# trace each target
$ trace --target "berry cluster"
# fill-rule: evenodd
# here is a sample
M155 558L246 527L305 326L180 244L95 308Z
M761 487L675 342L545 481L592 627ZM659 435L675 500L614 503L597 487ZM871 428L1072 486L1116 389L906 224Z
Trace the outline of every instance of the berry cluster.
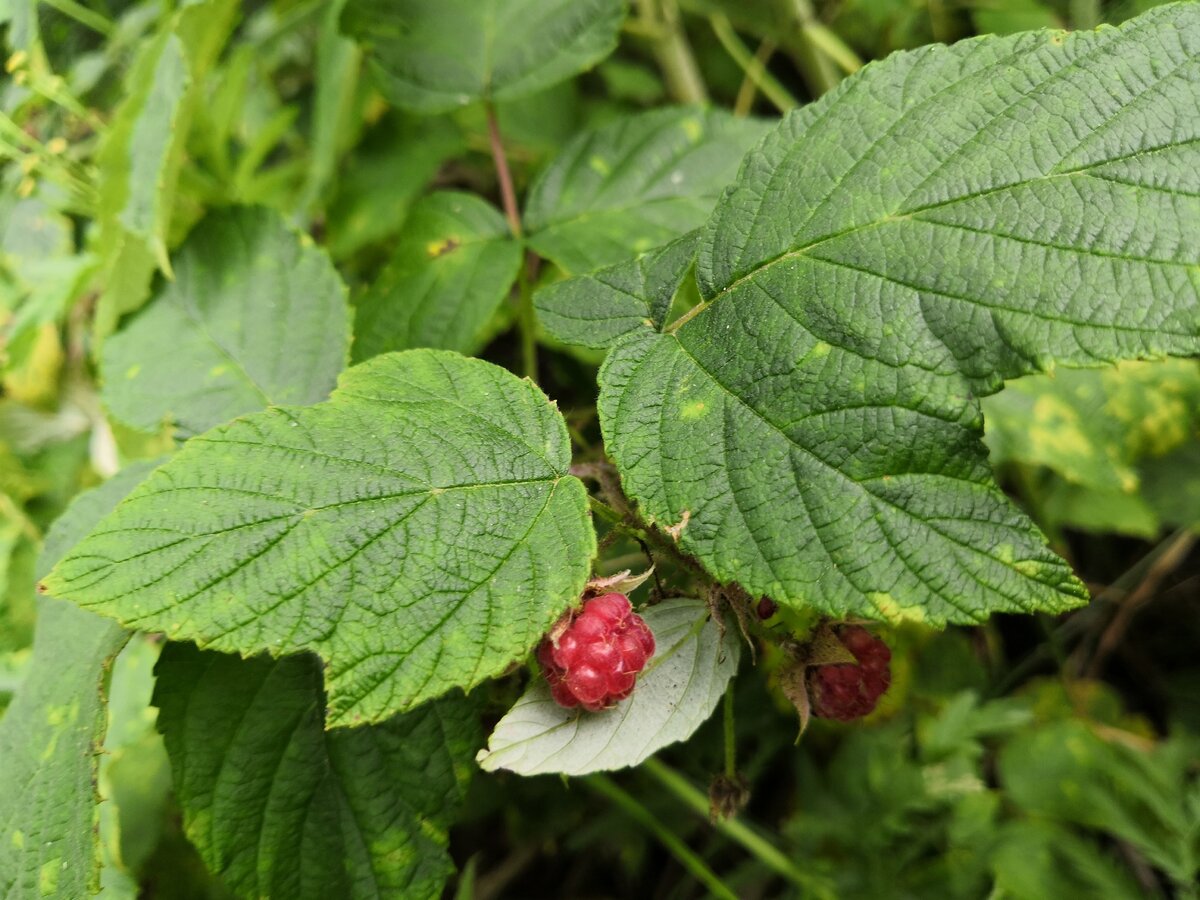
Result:
M655 642L652 633L641 617L633 612L628 598L624 594L612 593L586 600L581 611L566 614L539 646L537 656L554 698L563 707L581 706L590 711L602 710L630 696L637 676L654 652Z
M808 674L812 713L817 716L845 721L865 716L873 711L879 698L887 689L890 683L890 650L884 642L860 626L847 626L838 631L837 637L858 661L857 665L846 663L821 665L810 668Z

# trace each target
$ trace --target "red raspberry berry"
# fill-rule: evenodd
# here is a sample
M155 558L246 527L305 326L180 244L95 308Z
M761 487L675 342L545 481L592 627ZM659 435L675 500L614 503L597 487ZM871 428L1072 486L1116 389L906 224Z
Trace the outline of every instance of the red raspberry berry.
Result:
M762 597L757 605L756 612L759 619L764 621L772 617L777 612L778 608L777 604L768 597Z
M887 689L890 683L890 650L882 640L860 626L848 626L838 630L837 637L858 661L858 665L846 663L815 666L808 671L809 690L812 712L816 716L846 721L868 715L875 707L879 698Z
M629 696L640 673L655 650L654 636L642 618L634 612L627 597L621 594L608 594L585 601L581 611L568 613L551 631L538 648L537 657L555 701L567 708L581 705L591 711L602 710Z

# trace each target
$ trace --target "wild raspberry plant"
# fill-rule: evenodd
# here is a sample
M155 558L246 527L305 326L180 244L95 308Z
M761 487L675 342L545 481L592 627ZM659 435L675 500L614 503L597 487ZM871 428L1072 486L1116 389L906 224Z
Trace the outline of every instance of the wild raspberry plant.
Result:
M205 119L229 108L248 76L219 57L239 9L231 0L204 0L166 15L126 76L126 95L103 128L99 183L47 150L29 156L93 214L98 246L75 274L92 288L69 322L18 316L11 329L28 347L41 324L72 330L71 356L84 382L90 329L101 401L83 400L111 470L108 415L124 429L170 428L165 440L129 439L132 456L169 455L126 467L68 509L49 532L39 568L42 622L26 679L0 727L0 888L84 897L97 878L95 750L105 735L106 676L134 632L165 635L152 697L187 834L204 862L238 896L382 896L438 897L453 869L445 837L465 799L472 758L485 770L581 775L638 765L679 796L691 796L651 755L692 735L722 702L726 757L713 805L726 814L745 804L736 755L733 680L742 655L791 654L785 693L821 718L848 719L869 713L889 683L887 646L852 619L896 628L978 624L996 612L1059 613L1088 602L1088 590L992 478L979 399L1030 373L1200 352L1197 267L1200 6L1164 5L1118 28L991 37L893 54L776 122L690 105L627 114L578 135L546 162L514 177L504 123L517 102L594 66L614 51L626 12L619 0L347 0L322 25L322 72L364 68L362 82L316 86L311 174L288 192L286 173L256 172L271 146L229 146L241 127ZM473 140L445 137L448 156L487 146L500 207L477 193L440 189L339 219L339 101L363 91L412 115L477 114ZM583 415L568 422L540 386L561 390L538 343L576 349L571 365L604 357ZM40 98L60 89L36 45L9 61ZM728 832L799 890L813 883L749 832ZM397 205L406 209L377 275L369 231ZM485 737L483 683L521 694ZM633 613L619 567L654 570ZM439 145L440 117L407 137L414 158ZM813 657L814 641L836 633L842 660ZM625 809L631 800L611 781L587 782ZM512 322L515 353L489 343ZM692 871L721 895L702 863L685 856ZM258 97L249 121L280 99Z

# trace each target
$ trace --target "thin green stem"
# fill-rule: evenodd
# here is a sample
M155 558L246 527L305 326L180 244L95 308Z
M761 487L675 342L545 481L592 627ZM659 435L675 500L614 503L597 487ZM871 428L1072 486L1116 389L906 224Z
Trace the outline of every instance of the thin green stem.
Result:
M650 39L652 51L664 76L669 94L678 102L701 104L709 102L708 92L687 37L676 0L637 0L639 17Z
M842 75L837 65L812 37L812 28L821 25L809 0L776 0L781 6L781 11L799 37L788 42L788 48L813 98L821 96L840 82Z
M1096 28L1101 24L1103 17L1099 0L1070 0L1069 9L1069 15L1072 28L1079 30L1087 30Z
M114 30L114 25L110 20L98 12L87 8L71 0L42 0L46 5L71 18L88 28L106 37L111 35Z
M517 322L520 341L523 374L532 381L536 383L538 379L537 340L537 321L532 298L533 290L526 259L519 269L517 284L518 293Z
M798 102L766 68L761 59L752 54L741 40L727 17L722 14L715 14L709 17L709 22L714 34L725 50L744 72L746 78L754 84L782 114L798 106Z
M705 862L647 808L607 776L598 774L587 777L584 783L598 794L602 795L648 831L666 848L687 871L707 888L710 894L723 900L738 900L737 895L709 868Z
M725 775L732 780L737 775L736 760L736 742L734 696L734 681L731 680L725 692L723 703L723 712L725 763Z
M737 843L767 867L796 886L823 896L828 896L827 886L800 870L776 847L736 817L730 817L716 822L713 826L723 835ZM642 764L642 770L699 815L707 820L710 812L708 797L685 778L655 758L651 758Z
M832 30L820 22L814 19L807 23L805 27L805 35L812 44L847 74L852 74L862 68L863 62L853 50Z

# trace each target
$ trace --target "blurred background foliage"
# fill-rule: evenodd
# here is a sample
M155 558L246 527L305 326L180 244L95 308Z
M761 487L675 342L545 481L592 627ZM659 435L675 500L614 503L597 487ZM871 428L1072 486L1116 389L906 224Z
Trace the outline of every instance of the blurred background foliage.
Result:
M852 727L817 722L797 747L794 715L773 681L773 654L745 655L735 690L738 765L752 792L745 814L714 827L707 819L707 784L724 765L719 716L688 742L633 772L571 781L499 775L474 778L466 819L451 834L462 875L448 890L461 898L650 897L675 900L706 895L684 843L740 897L1196 897L1200 854L1200 488L1200 372L1195 361L1173 360L1025 378L985 402L988 444L1001 479L1094 590L1094 604L1065 617L998 617L981 627L936 634L913 627L892 633L896 677L881 710ZM3 390L0 400L0 710L22 680L37 614L32 572L43 533L72 497L132 460L157 456L175 445L169 429L149 435L111 421L100 400L94 361L97 348L148 295L170 252L207 209L249 202L275 207L327 248L360 297L404 237L412 204L434 187L498 197L481 110L419 118L390 109L373 86L357 46L338 32L339 0L168 3L115 0L0 0L6 74L0 82L0 296ZM921 44L1042 27L1087 28L1122 21L1154 4L1148 0L634 0L618 52L585 75L498 110L519 190L580 130L666 103L710 103L743 115L773 116L808 102L872 59ZM225 896L184 839L150 699L158 641L139 636L116 662L100 783L105 893L177 898ZM595 356L542 348L543 380L585 447L595 443ZM137 154L131 136L156 125L159 185L114 177L108 161ZM519 357L504 306L483 355L511 367ZM516 680L490 687L497 714L517 695ZM608 568L635 549L616 546Z

